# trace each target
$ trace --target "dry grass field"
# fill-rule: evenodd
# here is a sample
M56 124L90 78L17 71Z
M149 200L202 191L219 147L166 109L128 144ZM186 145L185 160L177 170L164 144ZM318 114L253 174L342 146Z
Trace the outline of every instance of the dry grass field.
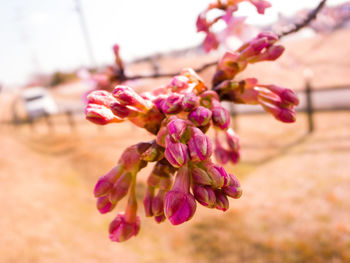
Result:
M166 222L159 225L145 216L140 207L142 227L138 236L125 243L110 243L107 234L107 227L114 214L99 215L96 209L92 191L95 181L115 163L123 148L141 139L146 140L147 135L127 123L99 129L83 120L74 133L63 125L50 132L45 125L39 123L32 129L26 126L16 127L2 125L0 141L0 208L2 212L0 219L0 263L22 262L181 262L350 262L350 162L350 112L316 114L316 133L307 136L304 116L300 114L296 125L282 125L266 115L239 117L239 133L242 139L242 162L237 167L227 167L240 178L244 191L242 199L231 201L231 209L225 213L200 207L192 221L175 227ZM140 201L144 187L143 182L149 167L141 173L138 187ZM122 210L123 204L116 209Z

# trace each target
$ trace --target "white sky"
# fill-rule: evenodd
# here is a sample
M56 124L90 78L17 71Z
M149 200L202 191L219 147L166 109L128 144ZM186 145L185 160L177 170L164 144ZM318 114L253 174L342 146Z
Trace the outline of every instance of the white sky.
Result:
M80 66L85 66L90 64L75 7L76 0L0 0L0 30L1 34L0 49L0 83L7 84L22 84L31 73L40 71L46 73L58 70L73 69ZM195 22L197 15L213 0L98 0L81 0L89 31L93 49L98 65L114 62L111 47L115 42L120 44L122 57L129 59L138 57L153 53L192 46L201 42L203 35L196 33ZM249 17L248 23L263 24L274 22L279 12L285 15L291 15L301 8L316 6L320 0L269 0L274 7L267 9L266 15L258 15L253 6L244 3L240 6L239 15ZM328 5L334 5L347 1L343 0L328 0Z

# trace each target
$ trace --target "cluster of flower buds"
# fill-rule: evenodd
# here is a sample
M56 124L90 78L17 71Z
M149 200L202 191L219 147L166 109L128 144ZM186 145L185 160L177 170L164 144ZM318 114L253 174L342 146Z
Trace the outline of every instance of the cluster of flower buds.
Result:
M119 242L124 241L137 234L140 228L140 220L137 214L137 202L135 190L137 173L150 162L156 162L148 178L143 203L146 216L152 217L159 223L167 219L174 225L182 224L192 218L196 210L197 203L207 207L226 211L229 206L228 197L239 198L243 192L236 177L212 161L213 155L218 163L224 164L228 162L237 163L240 157L240 147L238 137L230 127L230 116L228 111L220 102L226 100L237 103L252 104L259 104L277 119L284 122L293 122L295 118L294 107L300 102L293 91L273 85L263 85L253 78L238 81L234 80L237 74L245 69L249 63L277 59L285 48L276 44L278 37L270 33L261 33L251 41L243 45L234 53L226 53L219 62L213 80L213 89L209 90L201 78L191 69L185 69L171 80L169 84L149 92L138 94L131 87L117 85L111 93L102 90L92 92L87 96L86 119L96 124L103 125L127 120L155 135L154 141L138 143L126 149L115 167L97 181L94 193L97 200L97 208L102 214L112 211L120 200L129 195L125 213L120 214L110 223L110 240ZM206 134L210 127L214 127L214 148L211 140Z
M102 213L110 212L116 205L123 198L129 193L129 200L124 214L119 214L110 225L110 239L119 242L126 240L138 233L140 226L140 221L137 215L137 201L135 195L135 183L137 173L150 162L156 162L147 182L147 186L143 203L146 216L152 216L159 223L168 218L172 224L177 225L185 222L191 219L195 212L197 202L207 207L226 211L229 205L228 197L239 198L242 192L237 178L231 174L227 173L223 167L212 162L213 145L206 133L211 126L216 130L215 134L225 133L228 149L224 149L217 135L215 153L216 159L222 163L237 162L239 155L239 145L238 138L229 127L230 121L229 111L221 105L217 92L208 90L201 78L192 69L186 69L172 79L168 85L150 92L138 94L128 86L116 86L112 93L104 91L95 91L89 94L86 112L86 118L96 124L101 125L128 120L156 135L156 139L151 142L137 144L126 149L115 167L109 172L98 180L95 189L98 210Z
M217 0L216 2L212 3L203 11L198 16L196 24L197 28L197 32L205 32L206 36L203 43L203 47L206 52L217 49L219 45L220 41L217 34L213 32L212 28L214 24L221 20L226 23L227 28L236 28L241 26L246 18L233 16L238 9L238 4L242 2L249 2L255 6L259 14L265 14L265 9L271 7L271 5L268 1L262 0ZM209 21L208 21L207 17L210 10L218 10L224 12Z
M278 38L275 34L264 32L249 42L244 44L236 52L227 52L220 61L213 79L213 88L219 95L221 100L228 100L237 103L250 104L254 105L259 104L268 112L272 114L276 119L285 122L295 122L295 112L294 107L298 105L299 101L296 95L292 90L273 85L265 85L258 83L258 79L250 78L238 81L234 79L238 73L246 69L248 64L264 61L273 61L280 57L284 51L284 47L280 45L276 45Z

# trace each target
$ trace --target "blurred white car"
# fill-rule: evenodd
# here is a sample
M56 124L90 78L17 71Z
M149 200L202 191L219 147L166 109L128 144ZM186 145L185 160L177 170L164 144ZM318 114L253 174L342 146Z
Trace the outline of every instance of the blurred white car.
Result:
M32 87L34 88L29 88L24 90L22 94L22 98L28 117L34 119L42 116L55 114L59 111L57 105L52 97L49 92L45 89L41 87Z

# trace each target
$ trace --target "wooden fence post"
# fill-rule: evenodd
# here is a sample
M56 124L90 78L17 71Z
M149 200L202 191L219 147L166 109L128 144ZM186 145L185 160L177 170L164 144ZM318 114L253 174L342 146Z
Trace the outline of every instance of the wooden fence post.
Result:
M67 118L69 126L70 126L71 131L75 130L75 126L76 128L73 112L71 110L67 110L66 113Z
M306 105L306 110L308 122L308 133L312 133L314 130L313 110L312 95L312 89L311 85L309 81L308 80L305 84Z

